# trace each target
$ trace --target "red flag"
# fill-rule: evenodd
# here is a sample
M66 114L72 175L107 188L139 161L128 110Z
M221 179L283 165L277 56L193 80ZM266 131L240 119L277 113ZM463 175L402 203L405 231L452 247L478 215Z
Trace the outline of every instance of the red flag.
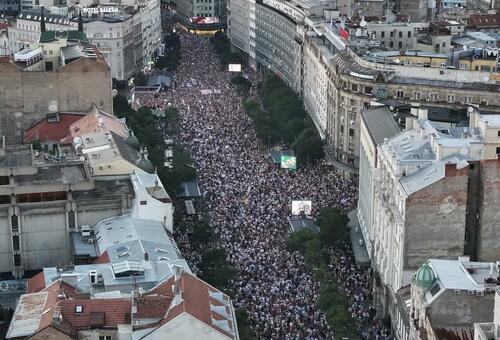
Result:
M346 40L348 40L349 36L349 34L345 29L341 27L339 30L339 33L342 38Z

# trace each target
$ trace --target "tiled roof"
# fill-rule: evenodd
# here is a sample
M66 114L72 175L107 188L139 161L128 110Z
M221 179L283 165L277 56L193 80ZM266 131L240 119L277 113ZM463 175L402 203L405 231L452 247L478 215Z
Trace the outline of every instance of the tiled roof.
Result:
M25 131L24 136L24 142L29 143L34 141L47 142L58 142L67 136L69 132L69 127L74 123L81 119L85 114L65 113L58 113L59 120L54 122L49 122L49 118L46 118L40 121L30 128Z
M131 300L127 299L77 299L73 300L64 300L59 303L63 319L68 321L75 329L91 327L115 327L120 324L130 324L130 314L132 306ZM79 311L81 307L81 313Z
M69 128L69 134L63 142L68 143L72 143L74 137L84 135L93 132L98 128L101 123L105 131L111 131L122 137L128 137L128 130L126 124L116 117L101 111L94 107L92 112L87 115L79 120L73 123Z
M172 294L173 286L178 286L182 294L182 299L180 303L171 308L165 318L159 322L159 326L163 325L169 322L182 313L188 313L198 320L206 324L231 339L236 338L233 334L235 331L234 321L230 305L231 305L229 297L212 286L191 274L185 273L176 281L174 276L151 291L150 294L160 294L158 295Z
M27 280L27 293L35 293L40 291L44 289L45 287L45 278L44 273L42 270L41 272L37 274L31 278Z
M468 22L468 26L473 27L499 27L500 25L500 14L481 14L477 15L471 15Z
M141 297L136 300L137 312L134 316L134 318L141 319L153 319L157 318L160 319L165 317L169 307L172 300L172 296L162 296L164 295L152 296L146 295Z

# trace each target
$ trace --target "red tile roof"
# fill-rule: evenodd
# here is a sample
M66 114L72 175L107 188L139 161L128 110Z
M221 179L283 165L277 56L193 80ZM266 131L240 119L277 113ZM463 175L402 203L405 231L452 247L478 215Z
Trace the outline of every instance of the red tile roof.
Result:
M86 328L91 326L98 327L115 327L120 324L130 324L130 314L132 306L132 301L128 299L77 299L73 300L65 300L60 302L62 318L67 321L75 328ZM82 306L83 309L81 313L76 312L76 306Z
M83 114L69 113L59 113L59 122L48 122L48 119L46 118L40 121L30 128L25 131L24 136L24 143L30 143L34 141L49 142L57 142L69 135L69 127L74 123L81 119L84 115Z
M102 121L103 127L105 131L111 131L117 134L122 137L128 137L128 129L125 123L124 123L116 117L110 114L100 111L98 108L94 107L92 112L87 115L81 119L73 123L69 128L69 133L67 137L62 141L66 143L72 143L74 137L84 135L96 131L99 127Z
M159 322L160 326L169 322L179 315L185 312L230 338L235 337L221 328L213 324L212 319L223 320L226 318L211 310L211 306L223 306L223 304L209 295L209 293L221 292L207 283L196 277L185 272L176 282L174 276L162 284L153 289L149 294L168 295L172 295L172 286L177 285L182 293L182 302L170 309L164 319ZM232 320L228 320L230 327L234 327ZM228 302L230 299L227 295L223 294L224 297Z
M160 319L165 317L172 300L172 296L150 296L146 295L136 299L137 313L133 315L135 319L153 319L157 318Z
M498 13L496 14L486 14L472 15L469 17L468 26L471 27L479 27L477 28L484 27L482 28L489 27L500 27L500 14Z
M44 289L45 287L45 279L44 272L42 271L39 273L27 280L27 293L33 293L38 292Z

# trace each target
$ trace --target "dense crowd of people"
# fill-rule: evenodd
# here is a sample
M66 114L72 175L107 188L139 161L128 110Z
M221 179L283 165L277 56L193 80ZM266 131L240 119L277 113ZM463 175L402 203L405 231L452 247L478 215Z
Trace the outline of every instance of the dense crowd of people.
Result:
M181 33L182 62L176 73L176 87L156 96L148 95L136 98L142 104L159 110L171 105L180 110L182 125L180 139L184 146L189 150L197 168L201 191L209 212L211 223L219 237L218 245L226 250L230 263L238 270L233 284L236 295L234 301L236 307L244 307L248 312L250 323L261 339L325 339L334 337L335 330L328 328L324 313L314 308L319 292L319 287L306 268L302 254L288 252L285 247L289 229L288 218L291 214L291 201L305 199L313 201L312 215L316 217L321 207L337 207L347 212L355 207L357 191L354 184L340 176L333 167L325 164L308 165L298 164L298 170L293 172L276 166L271 160L268 149L257 139L250 120L242 108L241 99L230 84L232 74L221 67L216 54L207 38ZM366 338L383 339L387 335L379 330L365 327L373 318L373 311L369 306L369 284L366 274L357 267L349 255L337 253L332 249L331 269L352 302L351 310L353 318L357 320ZM192 252L185 257L195 265L200 256ZM255 80L259 76L249 73L249 78Z

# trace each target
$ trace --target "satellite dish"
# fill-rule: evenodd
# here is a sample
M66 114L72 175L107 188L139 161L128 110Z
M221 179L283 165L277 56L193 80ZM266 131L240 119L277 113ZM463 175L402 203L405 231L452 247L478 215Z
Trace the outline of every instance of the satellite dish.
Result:
M117 89L113 89L112 92L112 96L115 97L118 93Z
M400 63L400 59L398 58L397 58L393 61L395 61L395 63L399 64Z
M98 123L101 124L103 123L103 118L101 117L98 118Z
M391 105L389 108L392 112L394 110L394 106Z
M73 143L76 144L81 144L81 138L77 136L73 138Z
M469 113L472 113L474 110L475 109L471 106L469 106L467 110L468 110Z
M83 161L85 160L85 156L81 155L83 156L80 156L79 160L80 158L80 161L84 162Z
M359 27L364 27L368 24L367 23L364 19L364 17L363 17L359 25L361 26Z

